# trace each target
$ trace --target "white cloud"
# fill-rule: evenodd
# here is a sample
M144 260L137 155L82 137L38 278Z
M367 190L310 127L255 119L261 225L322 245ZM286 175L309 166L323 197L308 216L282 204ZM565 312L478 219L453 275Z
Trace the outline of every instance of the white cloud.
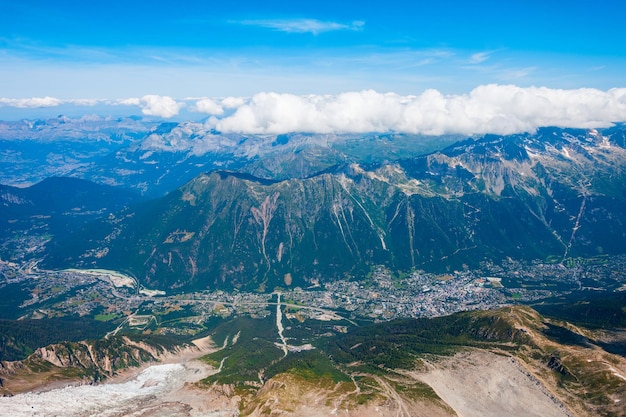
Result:
M470 56L469 63L472 64L479 64L489 59L490 56L492 52L488 51L484 51L486 52L481 52L475 53Z
M481 134L485 133L508 134L534 130L542 126L578 127L582 128L609 126L613 122L626 121L626 88L604 91L593 89L564 90L534 87L524 88L511 85L492 85L479 86L465 95L444 95L436 90L427 90L418 96L403 96L392 93L383 94L370 90L325 96L317 95L299 96L290 94L260 93L252 97L249 102L241 106L231 115L216 122L216 128L225 132L278 134L297 131L319 133L366 132L381 132L390 131L436 135L452 133L469 134Z
M227 97L223 99L222 99L220 103L223 108L233 109L241 106L246 103L246 99L242 97Z
M141 98L140 102L141 110L144 115L168 118L172 117L178 114L180 110L185 104L179 102L168 96L150 95L146 95Z
M181 103L169 96L151 95L144 95L143 97L139 98L134 97L114 100L107 100L106 103L113 106L136 106L141 108L142 115L154 116L168 118L178 115L181 108L185 106L185 103Z
M196 102L193 108L196 112L205 113L212 115L222 115L224 112L223 108L214 100L210 98L204 98L197 101Z
M103 102L103 100L95 99L68 99L70 100L65 100L64 103L73 104L79 106L88 106L92 107L97 105L98 104Z
M348 30L357 31L363 29L365 22L361 21L354 21L348 24L329 21L323 21L315 19L266 19L262 20L244 20L237 23L245 25L262 27L289 33L310 33L316 35L325 32L343 30Z
M136 106L140 106L141 104L141 99L137 98L126 98L128 99L123 99L117 100L112 104L117 105L123 105Z
M0 105L11 107L24 108L56 107L62 104L62 100L56 98L50 97L37 97L33 98L16 99L4 98L0 98Z

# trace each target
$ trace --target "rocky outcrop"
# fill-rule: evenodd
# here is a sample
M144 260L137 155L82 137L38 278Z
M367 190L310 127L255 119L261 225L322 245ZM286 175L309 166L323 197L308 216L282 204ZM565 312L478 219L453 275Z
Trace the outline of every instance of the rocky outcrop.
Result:
M8 361L0 362L0 377L4 381L0 388L0 394L10 394L31 389L48 381L79 380L83 383L96 383L112 376L122 369L139 366L144 363L157 361L168 355L178 353L183 349L198 349L194 347L184 346L166 348L158 343L134 340L126 336L122 336L94 341L70 342L59 343L39 348L24 361Z

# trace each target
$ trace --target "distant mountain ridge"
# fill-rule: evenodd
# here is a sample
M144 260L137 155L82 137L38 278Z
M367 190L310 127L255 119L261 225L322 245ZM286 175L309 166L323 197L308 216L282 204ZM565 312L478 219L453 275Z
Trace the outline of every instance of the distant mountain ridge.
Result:
M248 135L217 132L201 123L186 122L182 123L164 123L152 129L145 137L115 151L98 161L76 168L70 175L101 183L135 189L147 196L158 197L191 180L198 175L215 170L226 170L246 172L259 177L281 180L299 178L306 178L340 163L359 162L378 162L397 159L399 155L410 156L422 154L452 143L461 137L456 136L428 137L416 135L392 134L385 135L371 134L318 134L296 133L280 135Z
M75 178L61 177L50 177L30 187L20 188L0 184L0 207L6 210L13 210L23 215L30 214L48 214L52 212L60 212L74 210L99 210L108 204L111 211L118 210L128 203L138 199L139 195L131 191L93 183L88 181Z
M126 118L103 118L96 116L87 116L79 118L70 118L62 116L46 120L24 120L9 122L0 120L0 184L28 186L53 176L69 176L74 171L79 171L95 163L105 156L121 148L128 146L146 135L152 127L153 123L132 117Z
M60 237L68 235L83 224L108 215L140 201L141 197L135 192L110 186L102 185L75 178L59 177L50 177L30 187L22 188L0 185L0 258L17 260L41 255L43 244L53 236Z
M624 146L624 126L599 131L551 128L541 129L535 134L500 136L491 135L463 141L431 154L369 165L340 161L334 164L325 162L318 171L304 177L279 178L249 176L246 169L236 172L218 171L202 174L166 196L90 225L66 241L58 240L44 263L50 267L75 266L122 268L133 272L146 286L175 289L210 288L270 290L276 286L303 286L347 276L363 276L374 264L384 264L397 271L420 269L443 271L477 266L482 260L497 261L506 257L522 259L562 259L568 256L586 256L624 252L626 205L626 150Z

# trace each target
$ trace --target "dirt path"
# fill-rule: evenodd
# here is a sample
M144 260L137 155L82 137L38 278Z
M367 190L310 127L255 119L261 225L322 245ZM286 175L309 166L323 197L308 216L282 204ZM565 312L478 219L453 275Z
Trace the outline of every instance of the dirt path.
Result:
M406 404L404 400L389 383L382 378L378 376L372 375L374 379L381 388L384 395L388 397L390 400L394 401L397 406L396 413L393 415L396 417L411 417L411 407Z

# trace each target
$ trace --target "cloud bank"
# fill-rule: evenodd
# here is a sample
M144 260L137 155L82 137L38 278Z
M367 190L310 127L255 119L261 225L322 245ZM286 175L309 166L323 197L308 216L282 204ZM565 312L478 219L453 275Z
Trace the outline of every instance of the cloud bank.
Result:
M4 98L0 98L0 106L14 107L19 108L33 108L50 107L54 107L62 104L62 101L56 98L50 97L39 97L37 98L26 98L18 99Z
M99 104L136 107L145 115L163 118L176 117L184 107L185 117L203 114L211 116L208 123L219 131L248 134L277 134L293 132L332 133L397 132L431 135L452 134L509 134L533 131L542 126L585 128L607 127L616 122L626 122L626 88L617 88L606 91L594 89L578 89L566 90L537 87L524 88L511 85L492 85L479 86L467 94L457 95L445 95L436 90L427 90L418 95L406 96L369 90L331 95L301 95L274 93L259 93L251 97L194 98L178 100L168 96L149 95L119 100L61 100L50 97L23 99L0 99L0 107L32 108L68 104L79 106Z
M614 122L626 121L626 88L603 91L592 89L562 90L535 87L525 88L508 85L487 85L479 87L464 95L444 95L435 90L427 90L418 96L403 96L392 93L383 94L373 91L352 92L331 96L298 96L289 94L261 93L254 96L231 115L216 121L216 128L220 131L263 134L277 134L297 131L317 133L368 132L386 132L390 131L430 135L453 134L483 134L487 133L506 134L533 131L542 126L552 126L586 128L610 126Z

